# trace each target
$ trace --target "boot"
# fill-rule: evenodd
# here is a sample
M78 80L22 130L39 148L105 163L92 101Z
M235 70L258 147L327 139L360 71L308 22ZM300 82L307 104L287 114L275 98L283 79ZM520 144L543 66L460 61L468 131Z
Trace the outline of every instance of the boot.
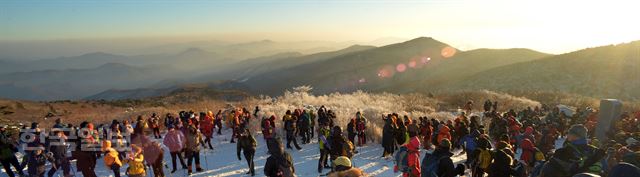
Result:
M188 167L188 175L191 175L192 173L192 167L190 164Z
M196 164L196 172L202 172L203 170L200 165L201 164Z

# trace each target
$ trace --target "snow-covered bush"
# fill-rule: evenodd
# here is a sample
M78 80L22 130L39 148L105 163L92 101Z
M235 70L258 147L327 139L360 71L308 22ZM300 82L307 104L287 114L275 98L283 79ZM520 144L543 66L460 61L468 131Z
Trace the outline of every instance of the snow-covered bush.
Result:
M313 95L309 92L313 89L308 86L301 86L293 89L293 91L287 91L281 96L275 98L262 96L253 102L261 107L261 116L268 116L275 115L279 120L287 110L293 110L297 108L313 109L314 113L322 104L329 110L333 110L336 114L336 125L345 128L351 118L355 118L355 114L359 111L368 119L367 132L369 139L379 141L382 135L382 129L383 125L382 115L390 114L395 112L402 116L406 115L411 118L416 119L421 116L425 116L442 120L453 118L453 114L442 112L435 112L434 105L437 105L436 100L418 94L404 95L385 93L380 93L374 94L361 91L357 91L352 93L334 93L327 95ZM276 121L278 126L282 126L280 121Z

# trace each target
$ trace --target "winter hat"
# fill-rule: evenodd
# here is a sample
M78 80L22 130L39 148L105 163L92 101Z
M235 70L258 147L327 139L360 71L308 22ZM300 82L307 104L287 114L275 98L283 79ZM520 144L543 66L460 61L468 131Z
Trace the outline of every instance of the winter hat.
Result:
M172 129L176 127L174 126L176 125L170 124L166 127L169 129Z
M508 142L504 141L501 141L497 143L496 146L497 149L511 149L512 147Z
M438 146L439 147L443 149L447 149L447 150L451 149L451 144L450 140L445 138L445 139L442 140Z
M569 134L576 136L579 138L586 138L587 136L587 129L584 125L580 124L578 124L571 126L571 127L568 131Z
M620 162L622 163L620 163L612 168L609 176L616 177L635 177L640 176L640 170L638 167L628 163Z
M333 162L333 165L337 167L338 166L351 167L351 162L348 157L342 156L337 157Z
M581 174L577 174L572 177L599 177L601 176L589 173L579 173Z
M106 151L107 149L111 148L112 144L112 142L108 140L104 140L103 142L102 140L102 151Z
M627 139L626 138L626 142L625 140L627 146L630 146L635 144L638 143L638 140L635 139L631 137Z

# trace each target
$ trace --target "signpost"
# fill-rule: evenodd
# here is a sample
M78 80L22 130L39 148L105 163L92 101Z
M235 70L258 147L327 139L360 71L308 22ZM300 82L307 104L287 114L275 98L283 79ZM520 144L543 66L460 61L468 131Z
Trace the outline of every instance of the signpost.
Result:
M614 99L603 99L600 103L600 111L598 117L598 123L596 127L595 134L600 142L606 142L607 140L606 134L611 127L612 122L617 121L620 117L622 109L622 102L618 100Z

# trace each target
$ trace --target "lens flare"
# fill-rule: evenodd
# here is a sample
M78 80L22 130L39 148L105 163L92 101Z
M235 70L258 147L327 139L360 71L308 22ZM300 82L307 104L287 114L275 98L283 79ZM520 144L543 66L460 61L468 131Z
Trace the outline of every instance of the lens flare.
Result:
M417 61L415 60L411 60L408 64L409 67L412 68L416 68L417 66Z
M405 71L406 71L407 67L405 64L401 63L402 64L398 64L396 67L396 71L401 73Z
M444 48L441 51L441 55L445 58L449 58L455 55L457 50L452 47L448 46Z
M357 81L360 83L365 83L366 81L366 79L365 78L361 78Z
M382 79L387 78L389 78L393 76L395 71L393 67L394 66L392 66L386 65L388 66L384 66L378 70L377 76Z
M422 64L426 64L432 59L430 57L423 57L422 56L421 61Z

